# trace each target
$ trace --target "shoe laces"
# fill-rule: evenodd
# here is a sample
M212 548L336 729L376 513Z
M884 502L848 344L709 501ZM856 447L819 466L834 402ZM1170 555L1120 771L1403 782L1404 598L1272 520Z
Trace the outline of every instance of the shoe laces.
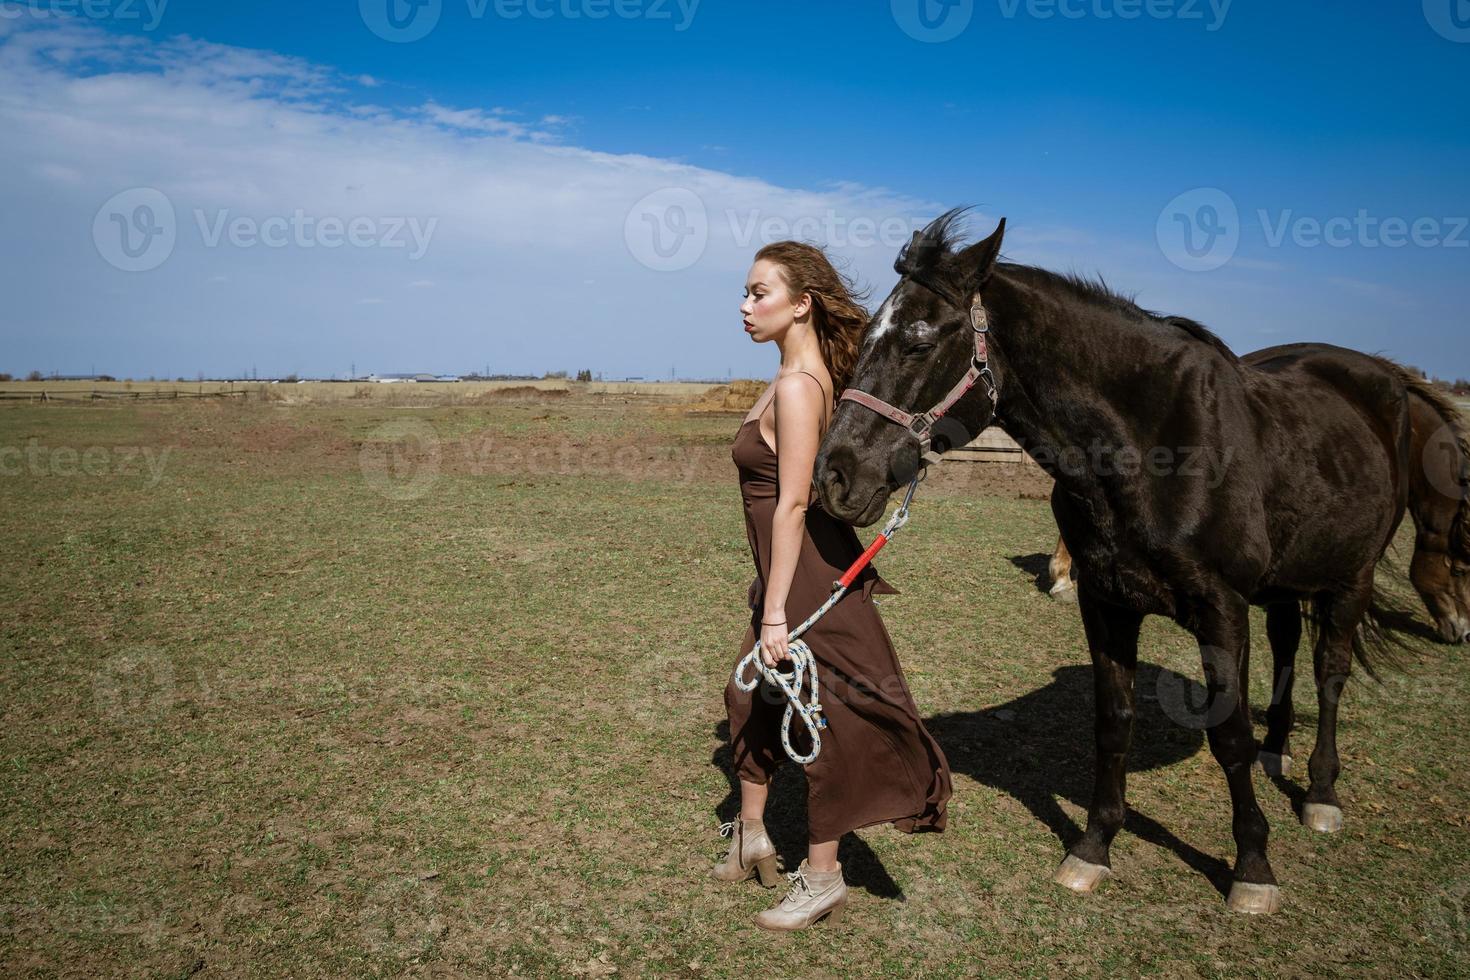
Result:
M721 823L719 830L721 837L727 837L732 834L736 825L734 821Z
M804 871L800 868L795 871L788 872L786 876L792 882L787 897L791 901L797 900L803 891L808 895L812 894L812 889Z

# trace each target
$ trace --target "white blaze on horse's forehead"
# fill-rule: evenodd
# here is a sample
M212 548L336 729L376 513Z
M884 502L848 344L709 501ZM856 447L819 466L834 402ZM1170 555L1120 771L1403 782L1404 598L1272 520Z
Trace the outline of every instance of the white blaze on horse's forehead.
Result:
M894 329L893 317L900 305L900 298L897 294L893 294L885 300L884 304L880 311L879 321L868 335L867 342L869 346L875 343L880 338Z

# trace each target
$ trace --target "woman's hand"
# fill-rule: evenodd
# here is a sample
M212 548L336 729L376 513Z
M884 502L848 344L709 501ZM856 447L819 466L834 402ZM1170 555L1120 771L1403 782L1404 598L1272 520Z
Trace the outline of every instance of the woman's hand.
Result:
M784 613L766 613L762 618L762 622L760 639L762 660L767 668L774 669L780 660L790 660L790 655L787 637L789 632L785 619Z

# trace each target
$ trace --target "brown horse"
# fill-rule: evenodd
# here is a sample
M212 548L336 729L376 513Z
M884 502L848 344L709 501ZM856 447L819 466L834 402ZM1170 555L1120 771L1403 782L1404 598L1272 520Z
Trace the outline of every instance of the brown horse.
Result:
M1439 639L1449 644L1470 642L1470 434L1459 408L1433 384L1407 377L1411 418L1409 511L1416 528L1415 545L1409 577L1433 620ZM1071 555L1060 535L1048 566L1051 596L1060 600L1075 602ZM1273 348L1242 356L1242 364L1279 355L1282 348ZM1299 345L1303 352L1315 345Z

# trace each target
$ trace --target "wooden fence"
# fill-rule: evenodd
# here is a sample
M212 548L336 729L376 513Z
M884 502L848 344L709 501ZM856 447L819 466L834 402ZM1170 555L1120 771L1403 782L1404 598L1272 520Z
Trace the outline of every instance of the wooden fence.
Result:
M12 390L0 389L0 401L57 402L103 402L169 401L183 399L248 397L249 389L209 391L157 390L114 391L66 389Z
M991 427L983 431L976 439L962 447L956 448L947 453L945 458L959 461L979 462L1032 463L1031 459L1011 437L999 428Z

